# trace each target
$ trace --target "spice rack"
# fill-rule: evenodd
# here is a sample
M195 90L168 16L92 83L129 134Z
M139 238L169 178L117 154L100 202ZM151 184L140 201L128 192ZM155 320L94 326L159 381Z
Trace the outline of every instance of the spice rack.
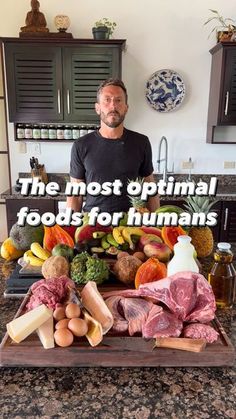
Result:
M79 125L43 124L34 124L22 123L18 123L14 125L15 129L15 141L19 141L30 142L34 141L47 142L70 142L78 139L86 134L94 131L100 127L96 125L81 124Z

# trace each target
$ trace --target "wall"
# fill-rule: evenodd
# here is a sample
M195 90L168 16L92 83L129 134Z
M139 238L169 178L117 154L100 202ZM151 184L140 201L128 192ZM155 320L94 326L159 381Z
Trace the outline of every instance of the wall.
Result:
M195 173L213 173L236 174L236 169L223 169L223 160L236 160L236 145L206 144L206 132L211 56L208 50L216 44L214 34L208 39L211 26L204 28L203 23L211 14L208 9L216 9L224 16L236 18L235 0L229 0L223 3L219 0L199 0L191 3L187 0L145 0L120 0L116 2L104 0L40 0L41 6L40 10L45 14L50 31L55 31L53 20L55 15L62 13L67 14L71 20L70 30L75 38L90 38L93 23L104 16L117 22L114 38L127 38L127 50L123 55L123 79L128 88L130 109L126 121L126 127L143 132L149 136L153 149L153 161L156 162L158 146L161 136L165 135L169 142L169 170L174 160L175 172L188 172L181 168L182 161L192 157ZM163 115L152 109L147 103L145 97L145 83L152 73L163 68L173 69L181 74L186 84L186 96L181 108ZM8 0L1 5L0 22L0 36L18 37L20 26L24 25L25 16L30 7L30 0ZM66 143L57 145L41 143L40 162L44 162L48 172L67 172L69 168L70 145ZM26 154L19 154L18 144L13 141L13 131L10 125L10 145L13 183L18 173L29 169L29 157L33 155L31 147L28 143Z

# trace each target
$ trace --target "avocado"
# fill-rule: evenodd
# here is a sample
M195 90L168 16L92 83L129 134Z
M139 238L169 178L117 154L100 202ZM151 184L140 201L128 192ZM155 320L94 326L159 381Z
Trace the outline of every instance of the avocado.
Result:
M66 258L69 262L71 262L74 256L74 249L69 246L65 244L57 244L52 250L52 256L62 256Z

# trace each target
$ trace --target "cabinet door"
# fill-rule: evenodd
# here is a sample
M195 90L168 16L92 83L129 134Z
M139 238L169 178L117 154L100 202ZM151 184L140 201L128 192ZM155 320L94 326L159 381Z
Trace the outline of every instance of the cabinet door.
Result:
M58 47L36 44L19 45L18 43L5 43L5 50L6 72L7 81L9 110L9 120L12 122L32 122L41 121L45 122L58 121L63 120L62 87L62 72L61 49L62 48Z
M24 207L28 207L30 212L36 212L40 214L41 215L45 213L46 212L52 212L54 215L56 212L55 205L55 201L51 199L7 199L6 201L7 219L8 235L13 224L17 222L17 214L23 206Z
M223 241L230 242L228 243L236 242L236 201L227 201L229 202L224 202L223 206L222 215L221 229L220 240Z
M230 124L236 125L236 47L225 48L225 60L224 73L224 77L220 107L220 122L224 124Z
M64 108L65 120L83 123L91 122L95 123L99 121L99 118L95 111L94 107L96 100L96 93L98 85L104 80L111 77L121 77L121 62L120 58L121 52L119 46L106 46L102 45L94 46L88 45L84 46L82 45L78 47L65 47L63 50L64 76L64 100L65 106Z

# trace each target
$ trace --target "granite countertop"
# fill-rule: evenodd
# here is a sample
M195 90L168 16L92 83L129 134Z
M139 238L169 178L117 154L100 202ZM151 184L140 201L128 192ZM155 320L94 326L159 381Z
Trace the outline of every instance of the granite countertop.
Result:
M27 417L36 419L41 418L64 418L73 419L82 418L93 419L100 418L105 419L120 418L151 419L155 417L169 419L174 419L192 417L197 419L202 418L235 418L236 412L235 395L236 367L192 368L17 368L2 368L2 376L0 385L1 397L0 406L1 418L6 419ZM5 324L12 319L22 300L6 299L2 298L5 287L5 281L13 267L13 263L5 264L0 258L0 303L1 307L0 324L0 333L2 338L5 332ZM232 342L236 345L236 306L230 310L218 310L217 315ZM211 258L204 265L204 269L208 271ZM232 249L236 255L236 244Z
M211 176L217 177L218 181L217 191L216 196L217 199L232 200L236 200L236 175L204 175L196 174L192 176L192 180L197 182L201 179L209 184ZM53 181L58 183L61 189L58 196L53 197L47 194L43 197L40 198L42 199L66 200L65 190L65 186L67 181L69 181L69 174L60 174L48 173L48 180L49 182ZM15 191L15 186L1 193L0 197L3 199L39 199L39 197L30 195L26 196L22 196L20 192ZM180 196L162 196L161 198L163 201L168 200L180 200L184 198ZM181 175L177 174L173 175L176 181L186 181L186 175ZM21 173L19 177L29 177L30 175L26 173ZM161 178L160 176L155 174L154 177L156 182Z

